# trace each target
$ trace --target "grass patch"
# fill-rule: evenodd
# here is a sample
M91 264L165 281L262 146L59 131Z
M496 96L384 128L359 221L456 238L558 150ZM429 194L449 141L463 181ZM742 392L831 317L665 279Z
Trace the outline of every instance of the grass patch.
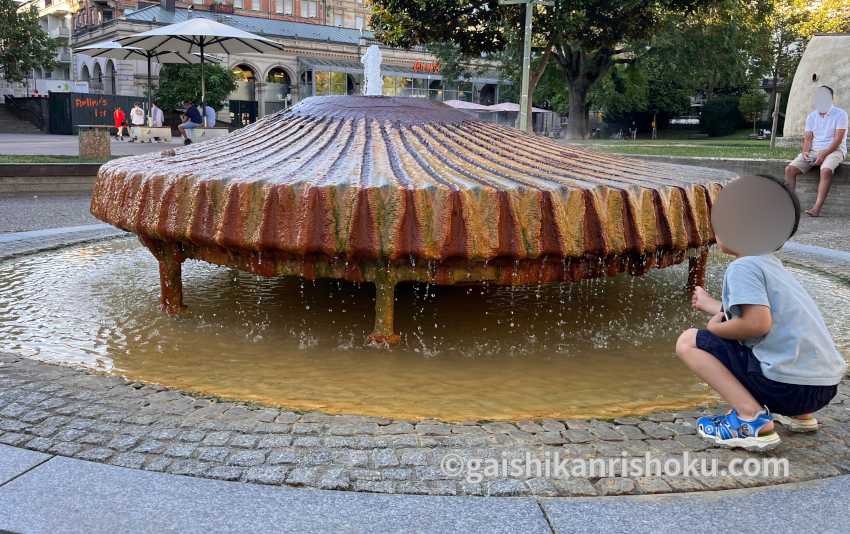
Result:
M564 142L579 145L605 152L629 155L640 155L694 157L746 158L786 160L793 159L800 151L799 147L786 148L778 147L771 149L769 140L748 139L751 130L742 130L728 136L690 139L683 136L678 138L625 140L619 139L597 139L570 141Z
M628 155L644 155L694 157L743 158L786 160L793 159L800 151L792 148L778 148L745 146L700 144L688 145L665 144L653 145L645 145L639 141L630 143L612 144L583 144L591 148L605 152Z
M78 156L56 155L0 155L0 163L103 163L103 161L85 160L81 160Z

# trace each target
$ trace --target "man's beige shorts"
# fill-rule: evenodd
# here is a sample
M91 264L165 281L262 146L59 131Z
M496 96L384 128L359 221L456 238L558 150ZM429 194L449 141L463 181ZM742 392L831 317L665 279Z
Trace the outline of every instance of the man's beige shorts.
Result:
M821 166L821 169L828 169L834 172L839 165L845 158L844 154L840 151L836 150L828 155L824 160ZM801 153L789 164L797 168L804 173L808 171L814 166L812 162L806 161ZM814 154L813 150L810 154Z

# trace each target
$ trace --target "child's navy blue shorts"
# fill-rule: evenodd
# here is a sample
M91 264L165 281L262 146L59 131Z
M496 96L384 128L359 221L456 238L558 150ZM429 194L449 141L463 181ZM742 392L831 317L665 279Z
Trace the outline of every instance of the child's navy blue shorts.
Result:
M789 416L796 416L814 412L826 406L837 393L837 385L831 386L801 385L778 382L764 376L760 363L751 350L740 342L721 338L706 330L699 330L696 337L696 344L698 348L711 354L727 367L730 371L754 397L757 401L766 406L771 412Z

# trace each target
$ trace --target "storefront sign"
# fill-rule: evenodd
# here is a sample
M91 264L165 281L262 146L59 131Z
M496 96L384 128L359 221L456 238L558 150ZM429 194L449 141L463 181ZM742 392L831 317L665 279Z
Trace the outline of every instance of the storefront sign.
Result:
M413 72L419 72L436 74L440 72L440 62L424 63L417 59L413 66Z

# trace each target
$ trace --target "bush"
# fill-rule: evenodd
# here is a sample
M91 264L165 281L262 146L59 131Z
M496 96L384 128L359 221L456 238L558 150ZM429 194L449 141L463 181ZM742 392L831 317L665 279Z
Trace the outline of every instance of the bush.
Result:
M722 136L731 134L744 125L744 119L739 109L739 98L734 96L719 96L707 101L703 108L701 119L701 126L703 130L711 136Z

